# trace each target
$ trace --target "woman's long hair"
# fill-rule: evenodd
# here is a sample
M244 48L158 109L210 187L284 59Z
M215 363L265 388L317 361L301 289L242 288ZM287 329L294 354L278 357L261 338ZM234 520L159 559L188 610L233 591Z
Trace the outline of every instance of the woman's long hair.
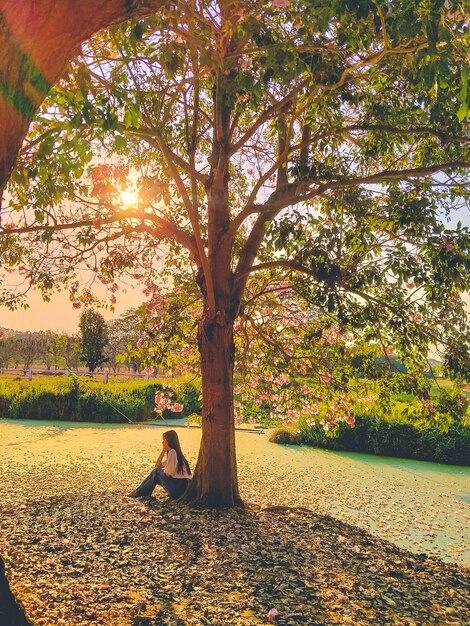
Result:
M187 460L182 453L177 433L173 430L168 430L163 435L167 443L170 448L175 450L177 455L178 464L177 465L177 473L182 474L185 467L187 472L191 476L191 470L189 464Z

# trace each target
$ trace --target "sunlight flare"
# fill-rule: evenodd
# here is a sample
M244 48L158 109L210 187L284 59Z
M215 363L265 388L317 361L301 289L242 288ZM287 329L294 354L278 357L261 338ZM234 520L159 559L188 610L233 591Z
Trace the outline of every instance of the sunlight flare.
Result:
M123 205L127 207L133 206L133 205L137 204L139 198L137 192L128 190L123 190L120 194L120 198Z

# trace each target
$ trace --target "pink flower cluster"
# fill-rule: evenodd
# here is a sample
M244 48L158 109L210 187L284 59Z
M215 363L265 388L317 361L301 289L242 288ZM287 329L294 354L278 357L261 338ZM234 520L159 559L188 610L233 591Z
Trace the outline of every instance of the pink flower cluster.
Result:
M323 331L322 339L331 345L332 345L338 342L338 340L342 337L342 333L337 329L332 327L327 329Z
M338 407L337 405L333 405L326 415L324 420L322 420L319 422L323 427L324 430L327 431L331 430L334 426L340 423L347 423L351 428L355 428L355 418L351 411L346 410L342 407Z
M422 403L423 408L431 414L433 414L437 411L430 400L423 400Z
M165 410L169 410L175 413L179 413L183 411L184 406L181 404L174 401L174 395L170 389L170 394L166 391L156 393L154 399L155 403L154 412L161 415Z
M313 394L313 388L305 384L299 387L295 385L295 380L285 373L274 375L270 373L263 375L254 375L250 377L249 381L235 389L235 393L248 402L258 404L263 401L270 406L270 418L283 421L288 428L298 422L301 416L318 414L319 410L318 399ZM239 400L235 398L234 405L235 422L239 424L243 421L244 404Z

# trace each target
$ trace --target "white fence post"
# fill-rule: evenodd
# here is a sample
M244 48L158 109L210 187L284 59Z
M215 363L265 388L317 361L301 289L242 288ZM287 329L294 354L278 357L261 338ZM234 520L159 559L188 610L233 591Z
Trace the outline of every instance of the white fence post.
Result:
M109 371L104 371L104 383L108 383L108 381Z

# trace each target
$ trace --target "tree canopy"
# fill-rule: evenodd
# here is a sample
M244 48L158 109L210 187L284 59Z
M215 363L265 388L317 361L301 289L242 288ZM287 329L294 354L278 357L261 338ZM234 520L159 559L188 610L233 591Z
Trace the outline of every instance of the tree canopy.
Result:
M108 342L106 326L103 316L98 312L91 309L85 309L80 316L79 329L80 327L80 358L87 366L91 373L106 360L104 349Z
M469 133L468 118L468 18L458 2L278 0L206 2L195 1L171 3L150 17L115 27L90 40L71 64L69 73L51 92L33 123L12 177L2 231L4 263L19 266L28 279L44 291L67 286L78 305L93 296L80 290L80 271L109 287L113 303L119 274L146 281L153 305L159 298L161 276L194 297L203 377L203 447L194 483L212 494L206 500L232 503L238 499L232 427L233 324L250 329L269 346L263 364L281 370L284 361L298 365L314 357L319 380L327 387L332 377L317 367L327 332L341 333L347 349L349 331L383 347L385 354L391 345L414 367L422 369L429 343L460 344L468 329L461 293L469 288L469 228L445 226L445 218L468 204ZM225 498L226 486L207 487L207 452L218 427L229 435L213 465L231 466L232 495ZM302 322L309 328L300 342L293 342L289 332ZM288 324L275 314L270 299L286 309ZM290 309L294 305L304 311L297 316Z

